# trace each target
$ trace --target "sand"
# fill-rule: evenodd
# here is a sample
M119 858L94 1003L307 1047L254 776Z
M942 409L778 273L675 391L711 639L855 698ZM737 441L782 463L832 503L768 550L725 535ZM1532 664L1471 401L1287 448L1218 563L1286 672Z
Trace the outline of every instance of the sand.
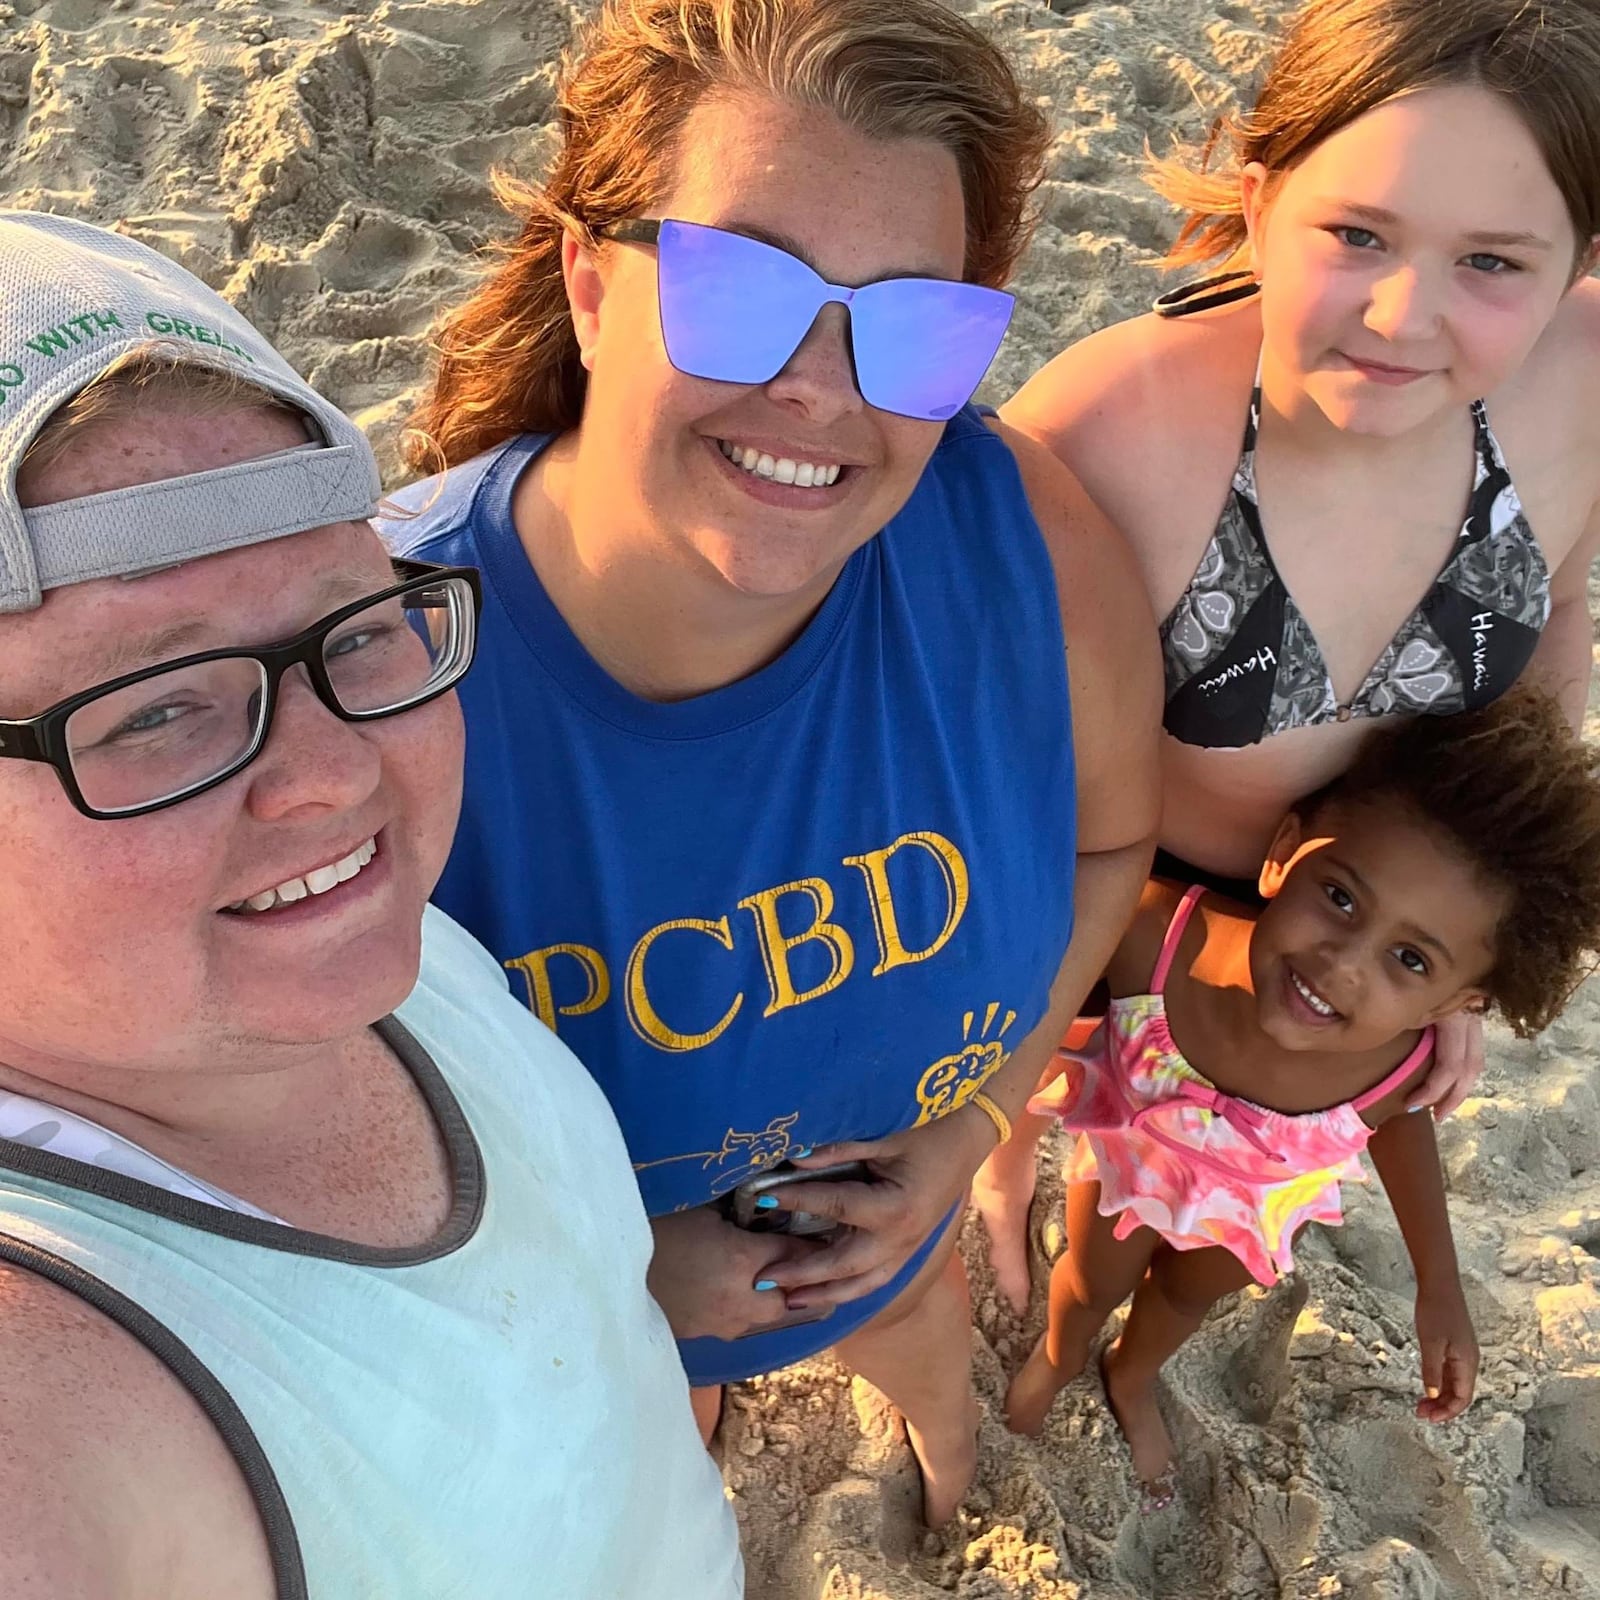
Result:
M1407 1259L1380 1193L1352 1192L1347 1227L1310 1240L1295 1280L1219 1311L1172 1366L1165 1399L1184 1457L1181 1501L1169 1512L1138 1517L1121 1444L1092 1379L1064 1393L1038 1443L1009 1436L997 1418L1005 1381L1041 1326L1040 1298L1020 1323L997 1305L968 1221L976 1307L973 1353L983 1412L979 1479L957 1524L935 1536L916 1525L916 1478L902 1437L873 1393L821 1360L733 1392L723 1439L727 1484L746 1534L753 1600L1002 1600L1312 1600L1463 1600L1600 1593L1600 986L1592 982L1544 1039L1524 1045L1493 1029L1482 1092L1441 1130L1460 1253L1486 1356L1477 1403L1455 1426L1429 1430L1410 1416L1418 1386ZM320 386L369 428L394 477L396 434L425 367L429 320L473 282L472 252L501 226L485 177L492 163L531 173L547 145L555 60L579 8L550 0L0 0L0 203L62 211L119 227L169 253L226 294ZM1192 131L1262 59L1281 5L1260 0L1140 0L1132 5L969 1L960 7L1002 38L1059 127L1039 236L1020 273L1020 310L986 393L998 400L1065 342L1147 306L1171 217L1136 174L1143 141ZM1042 1257L1059 1245L1059 1185L1048 1177L1036 1215Z

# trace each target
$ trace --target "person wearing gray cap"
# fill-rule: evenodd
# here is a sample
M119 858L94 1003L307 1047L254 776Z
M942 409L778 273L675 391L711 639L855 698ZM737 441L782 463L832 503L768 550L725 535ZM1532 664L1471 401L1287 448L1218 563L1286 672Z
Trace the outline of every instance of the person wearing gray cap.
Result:
M390 562L368 524L380 492L375 460L359 430L307 386L224 301L146 247L82 223L0 212L0 904L0 1352L0 1493L7 1507L0 1593L116 1600L588 1597L729 1600L743 1592L733 1519L696 1434L668 1326L644 1289L650 1236L614 1118L578 1062L513 999L494 960L426 901L447 854L459 804L463 734L453 690L472 660L480 590L471 570Z

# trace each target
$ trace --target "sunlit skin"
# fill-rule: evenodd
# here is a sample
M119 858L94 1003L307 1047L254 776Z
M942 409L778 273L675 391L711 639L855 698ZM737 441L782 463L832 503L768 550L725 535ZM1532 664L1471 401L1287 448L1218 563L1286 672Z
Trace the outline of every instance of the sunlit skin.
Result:
M269 744L253 765L212 791L151 815L108 821L81 816L48 766L13 760L0 761L0 834L7 840L7 869L0 883L0 924L10 930L0 980L0 1081L17 1088L22 1074L111 1102L135 1090L159 1106L164 1076L187 1105L205 1099L186 1081L260 1072L323 1054L397 1005L416 981L423 907L446 858L458 809L462 727L452 696L387 721L348 725L323 708L299 669L284 680ZM141 662L126 656L131 639L182 624L192 631L148 660L287 638L346 602L393 584L388 556L367 524L338 524L205 559L136 580L108 579L51 591L38 610L0 618L0 716L25 717ZM304 442L299 424L264 411L247 411L205 420L143 416L97 425L24 485L35 504L231 464ZM376 835L379 855L358 877L316 900L254 918L225 910L236 901L343 856Z
M1282 823L1259 881L1269 903L1259 914L1210 894L1185 929L1162 998L1173 1041L1192 1067L1216 1087L1242 1100L1290 1114L1314 1113L1356 1099L1404 1064L1428 1026L1464 1008L1481 1009L1511 891L1489 880L1438 829L1377 800L1331 803ZM1252 1281L1243 1263L1222 1246L1177 1250L1144 1226L1119 1239L1098 1209L1099 1183L1083 1180L1068 1187L1068 1251L1052 1273L1050 1326L1007 1392L1007 1421L1017 1430L1037 1434L1056 1394L1087 1365L1094 1336L1123 1298L1136 1297L1124 1334L1103 1359L1103 1382L1148 1499L1155 1504L1171 1493L1174 1447L1156 1400L1158 1372L1218 1299ZM1405 1115L1405 1083L1360 1113L1375 1131L1369 1149L1402 1224L1418 1278L1417 1327L1427 1393L1416 1409L1425 1420L1447 1422L1467 1407L1475 1384L1478 1350L1459 1284L1429 1123ZM1109 972L1114 996L1146 992L1177 892L1154 883Z
M1229 495L1259 361L1263 389L1255 478L1270 558L1320 647L1338 703L1348 704L1452 555L1474 476L1472 401L1482 398L1551 580L1549 618L1528 669L1549 684L1575 727L1584 718L1593 646L1584 585L1600 540L1600 285L1585 277L1595 242L1580 236L1537 141L1512 104L1479 88L1447 86L1402 95L1348 122L1285 170L1245 169L1240 187L1259 296L1181 320L1142 316L1100 331L1058 355L1001 410L1004 419L1043 442L1075 473L1134 549L1156 617L1169 617L1199 568ZM1346 769L1371 724L1358 718L1290 729L1240 750L1162 742L1163 847L1208 872L1253 878L1283 813ZM994 1240L995 1271L1014 1306L1027 1302L1026 1216L1034 1180L1027 1137L1007 1144L974 1188ZM1444 1018L1435 1066L1413 1096L1442 1118L1462 1102L1484 1066L1481 1027L1469 1016Z
M1470 401L1492 393L1520 368L1587 259L1588 243L1577 240L1565 203L1528 126L1502 98L1472 87L1440 87L1402 96L1370 111L1323 142L1277 182L1259 163L1246 168L1243 188L1254 270L1271 291L1262 297L1264 400L1300 427L1312 421L1312 406L1335 430L1391 438L1444 420L1461 431Z
M573 321L590 380L582 430L555 445L519 486L515 515L533 564L575 631L615 677L653 698L671 698L723 684L776 656L820 603L850 554L874 536L909 497L942 433L942 424L911 420L867 406L854 385L843 306L827 306L784 371L763 386L741 386L688 377L671 367L661 338L654 249L610 242L591 252L568 239L566 269ZM686 118L677 170L651 214L746 232L791 250L831 282L856 285L906 273L960 279L965 247L963 196L954 156L932 142L868 140L827 114L752 95L714 94ZM837 483L823 491L788 488L742 473L720 453L718 439L803 461L844 466ZM651 647L641 650L637 634L648 627Z
M1406 1044L1420 1029L1463 1008L1480 1009L1486 1000L1482 986L1494 963L1496 929L1509 903L1509 891L1488 882L1436 830L1402 813L1381 815L1373 805L1332 803L1307 822L1291 815L1281 830L1263 876L1263 890L1273 896L1254 924L1248 939L1248 978L1259 1032L1271 1046L1304 1056L1381 1054L1391 1066L1397 1040Z

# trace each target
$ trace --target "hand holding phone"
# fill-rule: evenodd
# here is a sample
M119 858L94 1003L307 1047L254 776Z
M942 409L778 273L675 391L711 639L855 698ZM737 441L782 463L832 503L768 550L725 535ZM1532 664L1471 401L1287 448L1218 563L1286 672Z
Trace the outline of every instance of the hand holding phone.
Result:
M778 1233L809 1238L821 1243L831 1242L845 1227L831 1218L804 1211L787 1209L782 1204L783 1189L799 1183L822 1181L841 1182L845 1181L872 1182L872 1173L863 1161L851 1161L806 1170L785 1163L738 1186L723 1199L724 1213L739 1228L756 1233Z

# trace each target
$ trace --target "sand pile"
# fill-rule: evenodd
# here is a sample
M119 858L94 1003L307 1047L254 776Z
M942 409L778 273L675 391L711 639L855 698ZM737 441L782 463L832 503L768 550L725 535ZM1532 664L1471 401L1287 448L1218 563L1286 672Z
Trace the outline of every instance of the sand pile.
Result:
M1380 1194L1353 1194L1348 1227L1310 1242L1298 1280L1219 1313L1173 1364L1168 1407L1186 1460L1179 1505L1139 1519L1119 1439L1092 1379L1064 1394L1038 1444L1009 1436L996 1419L1006 1379L1040 1327L1041 1303L1020 1323L998 1306L974 1248L975 1364L985 1413L979 1480L959 1525L936 1537L920 1531L910 1455L873 1394L821 1361L734 1392L725 1431L726 1478L746 1531L754 1600L900 1600L954 1594L969 1600L1313 1600L1461 1600L1600 1591L1600 987L1592 983L1542 1041L1521 1045L1495 1032L1483 1092L1442 1130L1460 1251L1486 1357L1479 1399L1460 1423L1429 1431L1409 1415L1418 1388L1406 1256ZM60 211L119 226L172 255L229 296L323 389L369 427L396 477L395 435L423 371L430 318L473 281L472 252L500 227L486 179L492 163L534 172L546 142L555 63L578 8L542 0L0 0L0 203ZM1131 6L989 0L961 7L1002 37L1059 128L1041 232L1020 276L1021 307L987 392L1000 399L1061 344L1147 305L1171 217L1136 176L1143 142L1193 132L1264 55L1280 4L1257 0L1140 0ZM1059 1185L1036 1208L1042 1254L1058 1244Z

